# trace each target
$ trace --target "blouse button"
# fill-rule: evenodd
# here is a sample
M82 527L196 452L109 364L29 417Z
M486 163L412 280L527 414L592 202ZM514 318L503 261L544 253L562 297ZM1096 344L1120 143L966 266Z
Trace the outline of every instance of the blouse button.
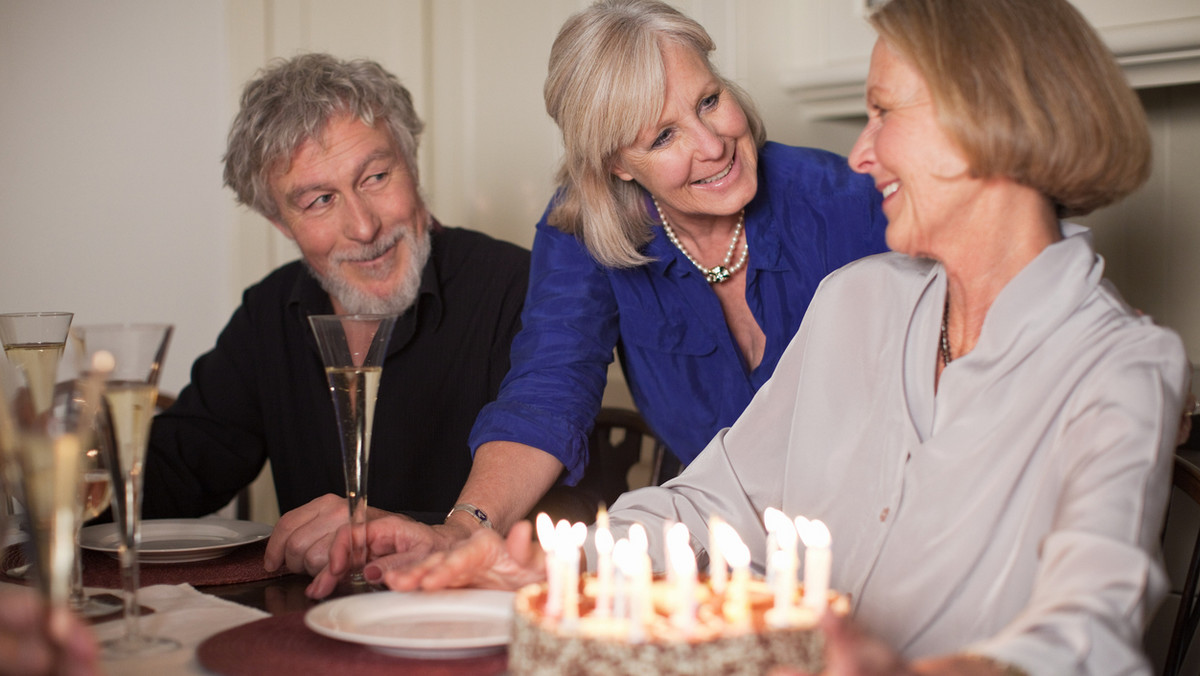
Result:
M881 522L885 522L890 512L890 507L885 507L881 512L879 518Z

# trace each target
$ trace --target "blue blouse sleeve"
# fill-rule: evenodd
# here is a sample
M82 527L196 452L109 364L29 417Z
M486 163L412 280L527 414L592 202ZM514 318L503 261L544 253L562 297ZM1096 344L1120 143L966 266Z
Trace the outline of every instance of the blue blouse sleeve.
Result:
M472 452L487 441L512 441L535 447L557 457L567 469L567 483L574 484L581 478L588 458L587 438L600 405L618 334L618 310L607 271L591 257L584 246L575 238L549 225L545 214L538 224L533 246L529 286L522 316L522 328L512 343L511 366L496 400L485 407L477 419L469 439Z

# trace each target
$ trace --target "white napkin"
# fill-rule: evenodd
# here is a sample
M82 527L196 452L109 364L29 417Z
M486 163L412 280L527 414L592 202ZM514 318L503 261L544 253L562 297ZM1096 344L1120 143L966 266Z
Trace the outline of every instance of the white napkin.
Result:
M205 639L229 628L267 617L268 613L202 593L187 584L144 586L138 592L139 605L154 609L153 613L141 616L140 627L143 634L169 637L182 644L180 649L158 655L120 660L104 660L101 668L108 674L158 676L180 674L209 674L196 660L196 649ZM100 642L124 635L124 622L122 618L92 626Z

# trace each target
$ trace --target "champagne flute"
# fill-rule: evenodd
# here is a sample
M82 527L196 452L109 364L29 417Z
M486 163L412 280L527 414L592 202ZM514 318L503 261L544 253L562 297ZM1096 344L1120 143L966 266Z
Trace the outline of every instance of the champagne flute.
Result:
M56 379L57 371L64 349L73 314L69 312L0 313L0 340L3 344L7 359L25 372L25 381L33 398L33 407L40 412L44 412L49 408ZM11 515L13 511L12 499L19 498L15 493L18 486L14 476L9 478L5 487L4 511Z
M81 512L75 534L76 559L72 576L69 601L71 609L78 615L91 618L109 615L122 609L120 604L104 600L104 597L88 595L83 588L82 552L80 537L83 524L103 513L110 503L112 494L112 475L109 461L113 454L110 445L109 426L102 407L97 415L93 431L93 443L86 447L80 459L81 486L79 504Z
M104 373L111 361L99 356L96 367L84 377L52 389L49 405L45 410L38 410L42 402L28 371L5 364L0 370L5 398L0 424L0 432L15 457L34 548L38 586L51 610L67 608L75 556L74 536L80 515L78 506L81 478L79 467L84 448L90 444L94 417L101 404Z
M141 513L143 465L157 394L157 382L173 329L172 325L160 324L90 326L77 329L83 352L88 358L100 351L109 352L116 361L106 383L104 401L114 447L109 459L112 478L114 515L120 531L119 557L122 576L124 604L124 636L101 644L103 657L117 659L165 652L180 648L179 642L169 638L145 635L140 630L137 596L139 568L138 554L141 537Z
M325 368L340 433L351 533L351 555L349 578L352 589L361 590L368 587L362 572L366 562L367 475L374 410L386 350L397 315L354 314L350 315L313 315L308 318L318 343Z

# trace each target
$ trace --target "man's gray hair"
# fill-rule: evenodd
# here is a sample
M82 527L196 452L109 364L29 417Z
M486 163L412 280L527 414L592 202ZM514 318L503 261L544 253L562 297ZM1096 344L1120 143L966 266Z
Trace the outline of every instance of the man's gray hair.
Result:
M224 181L236 194L238 200L273 221L279 220L280 211L269 191L269 177L274 170L286 171L293 153L308 140L319 139L329 120L344 115L352 115L372 127L382 118L400 150L414 180L419 184L416 151L423 124L415 112L410 94L397 78L372 60L343 61L326 54L312 53L274 62L246 85L242 95L240 109L232 124L225 155Z

